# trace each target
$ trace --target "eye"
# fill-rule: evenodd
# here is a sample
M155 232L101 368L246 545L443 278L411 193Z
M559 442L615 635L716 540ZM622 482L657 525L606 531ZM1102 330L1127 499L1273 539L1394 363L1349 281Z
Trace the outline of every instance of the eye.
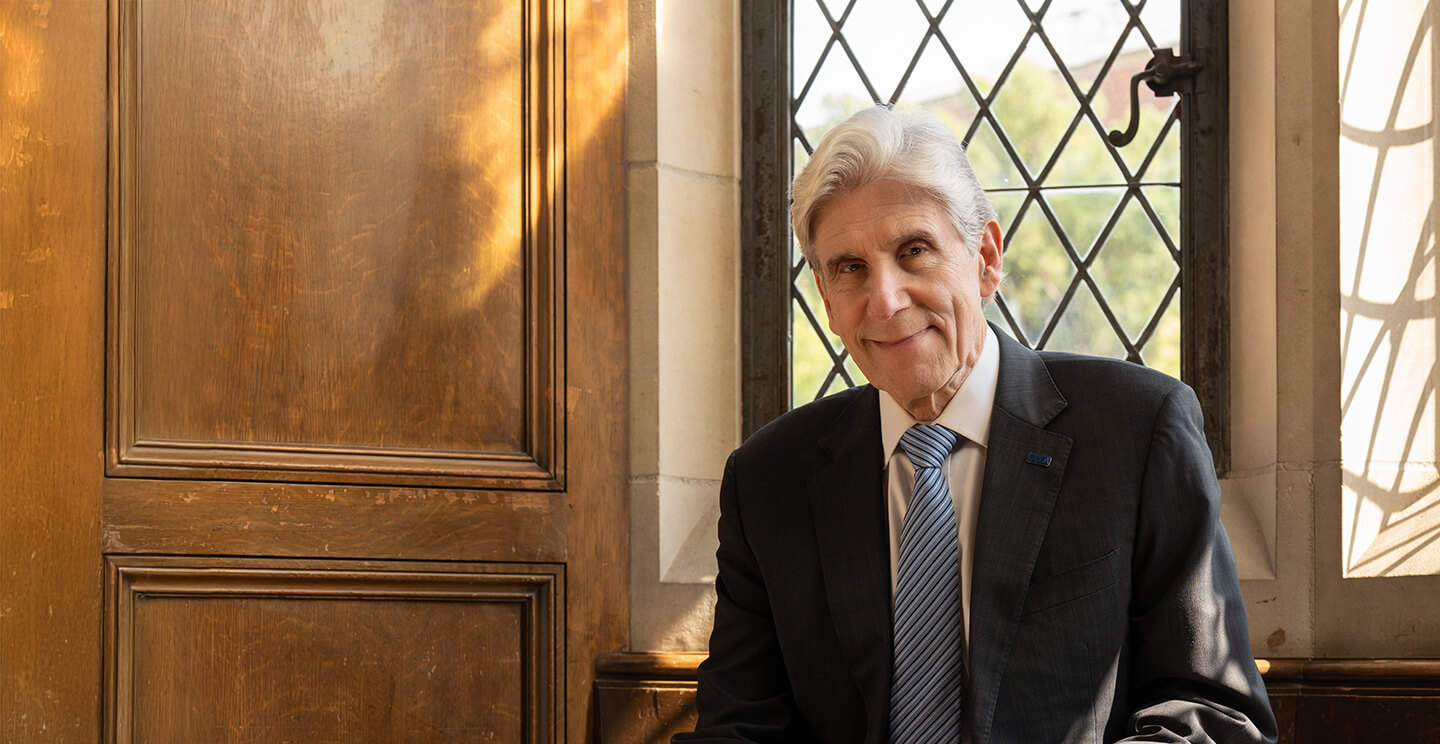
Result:
M917 242L909 244L902 249L903 255L910 256L914 256L919 255L925 251L926 247L924 244Z
M853 273L863 268L863 264L859 262L847 262L839 265L838 269L839 273Z

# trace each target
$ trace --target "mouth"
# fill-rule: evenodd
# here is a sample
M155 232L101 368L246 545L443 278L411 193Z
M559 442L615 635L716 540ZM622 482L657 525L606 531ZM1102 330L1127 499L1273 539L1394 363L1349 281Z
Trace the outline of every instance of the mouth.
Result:
M899 348L916 341L929 328L924 328L912 334L891 340L871 339L870 344L879 349L886 350Z

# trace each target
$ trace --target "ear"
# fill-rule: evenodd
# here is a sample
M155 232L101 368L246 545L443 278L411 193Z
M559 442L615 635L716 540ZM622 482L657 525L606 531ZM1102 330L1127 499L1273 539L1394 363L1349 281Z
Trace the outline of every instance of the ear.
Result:
M1003 240L998 222L992 219L982 228L981 242L979 253L981 259L979 283L981 298L989 298L997 289L1003 276Z

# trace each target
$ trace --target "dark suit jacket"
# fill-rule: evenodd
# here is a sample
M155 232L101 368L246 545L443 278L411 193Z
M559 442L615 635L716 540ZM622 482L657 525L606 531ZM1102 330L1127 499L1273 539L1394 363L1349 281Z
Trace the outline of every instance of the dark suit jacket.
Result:
M1000 340L1000 367L975 544L964 712L967 740L978 744L1137 741L1273 742L1276 726L1251 652L1235 566L1218 514L1220 497L1196 399L1187 385L1137 365L1092 357L1029 351L993 328ZM721 490L716 614L709 659L700 667L698 731L674 737L676 742L886 742L891 681L892 615L878 392L864 385L796 409L759 431L731 455ZM1050 458L1048 466L1026 462L1031 452Z

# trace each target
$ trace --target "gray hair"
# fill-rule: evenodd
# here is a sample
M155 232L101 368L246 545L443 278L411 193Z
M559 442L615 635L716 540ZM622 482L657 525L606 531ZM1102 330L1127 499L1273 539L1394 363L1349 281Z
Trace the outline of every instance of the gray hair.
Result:
M826 133L817 146L811 159L792 182L791 222L802 253L813 269L817 262L811 227L816 214L835 194L855 189L883 179L891 179L922 190L941 203L969 250L976 250L986 224L997 216L976 177L960 142L948 127L928 113L897 111L888 106L878 106L860 111Z

